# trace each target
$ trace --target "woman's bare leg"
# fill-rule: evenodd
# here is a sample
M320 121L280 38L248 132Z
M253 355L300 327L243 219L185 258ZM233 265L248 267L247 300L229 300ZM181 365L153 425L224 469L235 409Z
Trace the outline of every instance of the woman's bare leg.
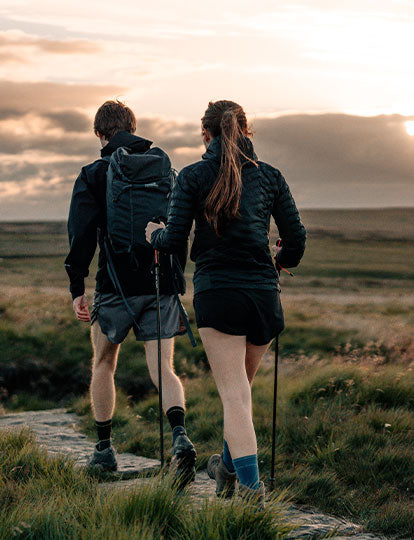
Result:
M256 374L264 355L270 347L271 342L265 345L261 346L257 346L247 341L246 347L245 366L247 375L250 385L252 385L255 374Z
M211 328L200 328L199 331L223 405L224 421L224 437L228 444L233 459L257 453L256 437L253 424L251 410L251 390L246 371L246 336L234 336L228 335Z

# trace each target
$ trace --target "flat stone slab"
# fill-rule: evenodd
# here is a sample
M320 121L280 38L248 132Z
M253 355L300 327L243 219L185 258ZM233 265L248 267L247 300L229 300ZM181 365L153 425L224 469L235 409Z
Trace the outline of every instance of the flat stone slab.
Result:
M26 426L31 429L40 445L46 448L51 455L61 454L72 457L79 466L84 466L91 455L93 450L93 442L84 435L78 431L79 417L62 409L52 409L43 411L33 411L0 415L0 429L20 429ZM293 505L285 505L284 513L288 522L294 524L297 528L287 537L293 540L309 539L326 536L335 531L336 536L330 536L334 540L343 540L351 538L361 540L382 540L377 536L362 532L362 527L348 521L321 513L312 509L307 509ZM100 488L104 490L117 489L132 489L149 481L148 478L131 478L141 473L156 469L160 466L160 461L128 453L117 454L118 466L118 472L113 474L111 478L121 478L121 480L99 483ZM209 498L215 498L215 483L208 476L206 472L197 472L195 480L188 488L191 497L196 503Z
M62 454L69 456L80 466L84 466L93 453L93 443L88 437L76 430L80 420L78 416L63 409L51 409L43 411L33 411L4 415L0 416L0 428L20 428L27 426L33 431L37 440L41 446L45 447L51 455ZM128 453L117 454L118 468L118 475L129 477L155 469L160 466L159 460L147 458Z

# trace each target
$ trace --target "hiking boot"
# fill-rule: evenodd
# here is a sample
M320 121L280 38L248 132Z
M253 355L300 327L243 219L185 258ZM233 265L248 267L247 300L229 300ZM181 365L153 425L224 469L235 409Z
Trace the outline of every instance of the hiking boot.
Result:
M239 488L238 493L246 502L246 503L250 504L255 507L259 510L263 510L265 506L265 488L264 484L261 480L257 489L250 488L247 486L239 483Z
M179 482L179 487L181 488L194 480L195 476L195 471L196 451L192 443L184 431L175 437L176 438L173 444L171 464L171 468L175 470L175 475Z
M97 470L100 472L111 471L113 472L117 470L117 463L114 450L111 446L101 451L95 447L93 455L87 464L87 468Z
M216 481L216 496L229 498L234 495L237 477L236 472L230 472L227 468L223 461L222 456L218 454L214 454L208 459L207 470L208 476Z

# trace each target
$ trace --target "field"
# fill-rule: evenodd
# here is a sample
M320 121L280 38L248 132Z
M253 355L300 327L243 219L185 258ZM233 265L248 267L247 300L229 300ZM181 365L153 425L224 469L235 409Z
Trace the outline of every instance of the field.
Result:
M277 491L286 493L295 500L363 523L368 530L401 538L414 537L414 310L414 251L414 209L380 209L376 210L308 210L301 213L308 235L307 252L293 278L283 274L281 286L287 326L280 339L281 350L279 412L277 443ZM84 430L92 434L92 423L86 394L90 375L90 347L87 327L74 320L63 262L67 249L65 223L0 223L0 390L3 407L8 410L54 407L58 404L72 407L83 416ZM117 379L119 391L114 439L117 448L153 457L157 450L156 397L147 373L142 345L129 336L121 351ZM209 453L220 450L221 406L201 346L193 350L184 336L176 341L176 368L186 385L189 433L197 444L200 468L204 466ZM269 353L254 385L255 421L260 449L259 457L263 479L267 479L270 453L270 428L272 377L272 357ZM187 266L188 290L185 300L193 324L191 275L192 263ZM87 283L89 299L93 295L95 260Z

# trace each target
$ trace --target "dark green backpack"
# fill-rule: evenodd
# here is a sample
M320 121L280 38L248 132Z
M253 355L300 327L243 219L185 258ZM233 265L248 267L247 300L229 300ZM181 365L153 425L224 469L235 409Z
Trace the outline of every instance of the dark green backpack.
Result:
M108 158L109 164L107 175L107 189L106 193L107 213L107 227L108 239L114 253L131 253L136 246L148 246L145 237L145 227L154 217L167 216L168 200L175 178L168 155L159 148L155 147L142 154L129 153L126 148L120 147Z

